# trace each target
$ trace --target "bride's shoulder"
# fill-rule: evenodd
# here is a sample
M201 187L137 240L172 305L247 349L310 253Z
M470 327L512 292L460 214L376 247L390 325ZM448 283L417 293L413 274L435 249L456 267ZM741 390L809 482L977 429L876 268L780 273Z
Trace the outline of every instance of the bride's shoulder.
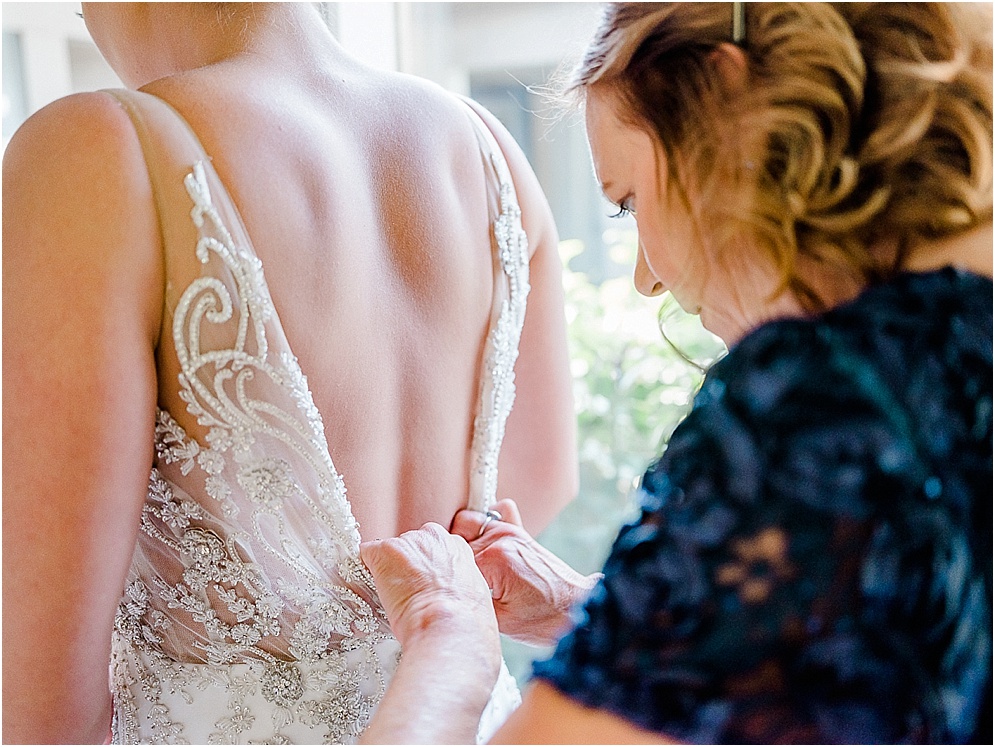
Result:
M3 165L4 197L36 203L50 211L78 209L81 204L87 206L86 213L93 220L99 219L98 210L107 200L92 199L101 192L119 200L118 209L151 194L144 154L134 124L121 103L111 94L99 91L72 95L57 100L35 112L14 134L4 152Z
M82 156L103 149L114 151L131 140L137 142L133 125L127 113L115 97L107 92L98 91L74 94L58 99L35 112L16 130L4 154L4 163L14 163L21 154L44 148L49 155L43 161L50 161L61 154Z
M62 283L76 294L105 293L111 276L135 288L150 289L135 301L149 307L151 320L158 317L153 292L161 272L159 225L148 172L140 141L128 113L113 95L98 92L73 95L53 102L36 112L15 132L3 155L4 289L13 288L15 283L51 292ZM158 322L150 321L150 334Z

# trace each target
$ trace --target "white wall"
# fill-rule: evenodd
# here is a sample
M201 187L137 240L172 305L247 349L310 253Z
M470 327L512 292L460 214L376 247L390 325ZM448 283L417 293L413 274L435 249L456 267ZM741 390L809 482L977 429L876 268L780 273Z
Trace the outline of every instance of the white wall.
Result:
M4 36L16 34L20 55L11 71L5 64L3 99L3 147L15 130L26 117L54 100L76 92L121 86L121 82L99 54L79 16L80 4L64 2L3 2L0 6Z
M101 58L93 45L82 19L76 15L80 8L80 3L52 2L3 2L2 7L2 25L4 31L19 34L22 54L24 95L29 113L60 97L79 91L122 85L117 77Z
M396 2L339 2L334 4L337 22L334 31L339 42L348 51L368 64L384 69L398 70L398 41L396 31Z
M577 58L592 34L601 14L601 2L397 2L397 21L400 52L398 69L433 80L443 86L461 93L468 93L470 75L488 72L510 71L523 68L541 68L552 73L564 60L571 61Z
M478 69L498 65L510 68L517 67L546 66L579 56L593 32L601 14L601 4L590 2L479 2L481 3L454 3L453 21L458 33L455 40L454 57L469 69Z

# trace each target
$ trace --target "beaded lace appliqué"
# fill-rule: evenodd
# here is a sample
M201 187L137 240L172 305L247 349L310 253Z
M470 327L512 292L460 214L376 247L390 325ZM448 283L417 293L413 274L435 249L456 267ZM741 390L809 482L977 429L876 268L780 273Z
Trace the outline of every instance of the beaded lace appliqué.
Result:
M181 565L174 580L152 573L132 575L117 615L116 633L138 657L118 646L113 664L119 739L137 741L137 713L128 701L136 685L155 703L147 716L155 741L183 741L183 724L174 723L162 695L178 693L188 703L211 687L225 691L227 716L218 720L209 742L234 742L256 723L246 699L258 695L271 705L272 740L281 741L280 729L296 721L324 730L327 742L351 741L362 731L385 688L385 676L374 646L391 637L367 570L358 559L359 533L347 503L344 484L329 456L322 422L298 363L289 350L271 353L266 325L276 317L258 258L238 246L213 206L203 163L197 163L184 182L194 206L190 216L202 233L195 251L202 265L219 258L231 281L210 275L195 279L184 292L174 312L173 340L180 365L179 394L206 433L207 447L192 439L166 410L157 413L156 446L159 467L152 469L138 545L151 545ZM181 664L163 653L162 645L170 630L181 624L192 632L185 646L197 664ZM186 484L199 479L215 506L201 505L162 474L165 469ZM231 336L230 344L201 345L209 325ZM303 514L308 532L287 524L286 513Z
M213 201L205 164L198 161L184 181L199 234L195 257L209 270L186 286L173 312L172 339L179 364L179 395L205 435L199 442L167 411L157 411L156 465L151 472L138 545L116 620L112 664L116 742L184 743L193 737L213 743L317 741L354 742L370 719L396 663L396 648L369 573L359 558L359 530L347 501L345 485L330 458L322 421L300 367L285 340L266 285L260 260L231 235ZM491 155L501 183L500 213L493 230L508 291L486 342L480 400L473 430L471 494L490 504L496 491L498 453L514 397L514 372L528 291L528 246L506 164ZM204 726L203 717L205 702L212 721Z
M528 240L521 223L521 211L516 200L510 174L503 159L492 154L492 164L499 176L501 213L493 226L501 267L508 280L508 296L502 303L499 316L488 337L481 386L482 393L475 422L472 451L474 456L469 508L484 511L494 503L497 490L498 459L507 419L512 409L515 396L514 369L524 322L527 297L530 290Z

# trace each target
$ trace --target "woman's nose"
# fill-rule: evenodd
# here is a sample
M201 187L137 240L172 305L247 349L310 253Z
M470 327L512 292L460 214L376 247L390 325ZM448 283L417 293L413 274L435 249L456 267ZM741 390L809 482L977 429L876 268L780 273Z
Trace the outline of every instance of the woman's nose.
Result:
M634 284L638 292L643 295L651 297L661 295L665 290L663 283L658 279L649 266L644 257L644 249L641 242L640 243L635 264L634 275Z

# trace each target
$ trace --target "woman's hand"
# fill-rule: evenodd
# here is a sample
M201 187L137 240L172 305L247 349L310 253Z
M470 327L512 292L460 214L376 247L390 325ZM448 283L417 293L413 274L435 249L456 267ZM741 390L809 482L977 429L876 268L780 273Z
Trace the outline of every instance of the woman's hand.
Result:
M535 540L523 529L519 511L513 500L506 499L496 503L492 510L500 514L501 520L487 519L487 515L476 511L462 510L453 518L452 531L466 539L473 551L477 565L492 590L493 604L501 632L518 641L537 646L552 645L570 626L570 610L584 599L599 579L601 575L583 576Z
M497 625L488 587L474 563L472 551L463 539L450 534L438 524L431 523L393 539L373 541L361 544L361 557L372 573L391 627L403 650L401 661L374 717L360 740L364 743L417 744L472 743L482 713L498 675L501 657Z
M366 542L361 545L361 558L371 571L394 634L405 650L423 638L440 635L452 640L458 635L480 652L494 652L495 672L500 658L496 621L487 585L473 561L472 551L464 540L449 533L440 524L428 523L419 529L407 532L396 538Z

